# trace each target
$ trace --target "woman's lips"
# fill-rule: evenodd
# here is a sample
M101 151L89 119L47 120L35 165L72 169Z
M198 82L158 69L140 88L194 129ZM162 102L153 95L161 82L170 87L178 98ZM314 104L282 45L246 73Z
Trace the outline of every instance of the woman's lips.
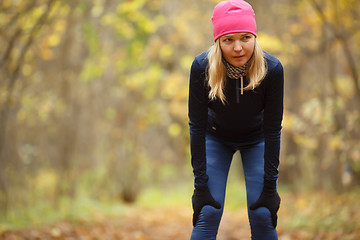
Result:
M234 56L233 58L237 60L239 60L243 58L245 56Z

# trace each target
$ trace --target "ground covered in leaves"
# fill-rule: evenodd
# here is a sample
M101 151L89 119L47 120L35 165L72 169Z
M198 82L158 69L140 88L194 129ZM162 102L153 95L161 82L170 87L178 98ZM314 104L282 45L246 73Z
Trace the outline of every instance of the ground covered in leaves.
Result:
M49 240L150 240L181 240L190 239L191 229L191 212L186 208L178 208L174 209L129 209L125 215L121 217L112 218L100 217L96 220L88 221L67 221L61 222L51 225L33 229L9 230L4 230L0 235L0 239L9 240L36 240L40 239ZM218 240L229 240L250 239L250 232L246 217L246 212L240 210L225 213L219 232ZM328 231L320 230L315 231L305 230L294 230L289 231L279 226L279 240L297 240L312 239L327 240L360 239L360 230L346 233L342 231Z
M192 212L190 205L176 206L163 206L147 207L135 205L126 206L122 214L116 214L112 216L99 212L90 218L71 220L57 221L56 223L24 228L0 228L0 240L112 240L183 240L190 239L192 224L191 220ZM282 203L279 213L278 232L280 240L360 240L360 213L358 206L359 192L344 195L316 193L311 194L307 193L297 194L282 194ZM233 240L250 239L250 231L245 207L234 208L227 207L220 226L218 240Z

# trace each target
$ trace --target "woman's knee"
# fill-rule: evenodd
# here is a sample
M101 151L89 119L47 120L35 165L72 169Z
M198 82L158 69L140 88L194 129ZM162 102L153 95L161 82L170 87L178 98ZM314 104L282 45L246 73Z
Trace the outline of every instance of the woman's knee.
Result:
M217 229L221 219L223 211L223 208L219 209L217 209L211 206L207 205L205 206L204 206L199 215L198 224L203 225L215 227Z
M260 208L253 210L249 210L249 218L251 226L258 227L265 229L271 227L272 227L271 213L270 212L267 208L263 207L260 207Z
M271 215L270 211L266 208L265 207L261 207L255 210L249 210L249 216L251 231L252 239L255 240L276 240L278 239L276 230L273 226L272 224Z

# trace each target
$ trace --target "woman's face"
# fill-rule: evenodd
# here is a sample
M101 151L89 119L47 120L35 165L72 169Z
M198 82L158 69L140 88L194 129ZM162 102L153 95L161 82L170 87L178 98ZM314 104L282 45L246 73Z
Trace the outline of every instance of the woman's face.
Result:
M255 36L250 33L231 33L233 34L228 34L220 37L220 47L222 51L223 56L227 62L236 67L240 67L247 63L252 56L254 51L255 41Z

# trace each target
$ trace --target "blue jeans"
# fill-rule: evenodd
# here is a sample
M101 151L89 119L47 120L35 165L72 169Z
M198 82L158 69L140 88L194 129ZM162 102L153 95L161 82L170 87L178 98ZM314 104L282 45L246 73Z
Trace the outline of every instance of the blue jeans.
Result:
M221 204L222 208L218 209L208 205L203 207L200 213L197 224L194 226L190 240L215 240L222 215L224 206L226 186L228 174L234 153L238 150L240 151L245 179L247 195L248 215L251 231L251 239L256 240L278 240L276 229L273 229L270 212L267 208L262 207L252 211L248 207L258 200L263 188L264 168L264 140L259 140L254 142L240 143L228 142L207 134L206 139L207 173L209 177L208 186L213 198Z

